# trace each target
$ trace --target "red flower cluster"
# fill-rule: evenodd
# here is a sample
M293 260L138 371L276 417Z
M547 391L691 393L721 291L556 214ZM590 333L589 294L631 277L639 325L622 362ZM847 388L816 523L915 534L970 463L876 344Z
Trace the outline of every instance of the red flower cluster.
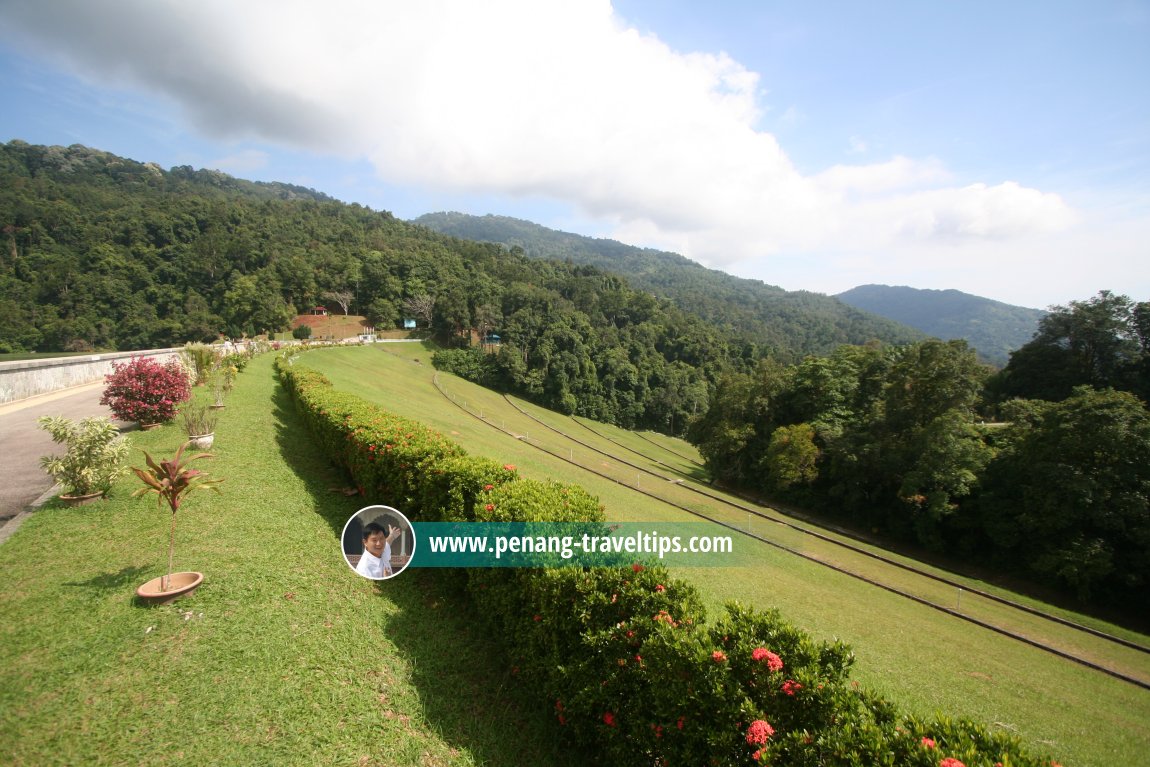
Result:
M752 659L757 662L766 662L769 672L775 672L781 670L784 664L780 657L776 654L764 647L757 647L752 652Z
M775 732L774 728L765 720L754 720L748 729L746 735L746 742L750 745L764 745L767 741Z
M603 714L603 721L607 726L612 727L616 726L616 718L612 712L609 711Z
M793 680L789 679L782 684L782 691L789 696L794 696L798 690L802 689L803 685Z
M922 737L921 742L922 746L929 749L932 749L936 747L936 742L932 738L926 737Z
M727 658L726 654L720 650L716 650L711 653L712 660L716 663L721 663L726 662Z
M943 759L940 763L940 767L965 767L965 764L956 758L948 757Z

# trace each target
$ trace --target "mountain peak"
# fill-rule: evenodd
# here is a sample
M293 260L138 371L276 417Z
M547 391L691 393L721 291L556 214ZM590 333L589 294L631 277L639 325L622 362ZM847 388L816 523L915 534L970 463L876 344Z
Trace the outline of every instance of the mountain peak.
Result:
M944 340L965 339L988 361L1001 366L1008 361L1010 352L1022 346L1032 338L1045 311L1016 306L952 289L924 289L902 286L869 284L856 287L836 296L844 303L905 324Z

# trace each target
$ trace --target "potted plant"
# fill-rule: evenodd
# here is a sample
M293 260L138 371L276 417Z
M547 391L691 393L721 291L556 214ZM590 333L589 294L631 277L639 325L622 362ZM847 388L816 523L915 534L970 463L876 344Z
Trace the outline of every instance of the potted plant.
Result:
M197 449L206 449L212 446L214 439L214 431L218 418L217 412L204 405L188 402L180 409L180 415L191 445Z
M106 417L89 417L76 422L61 416L42 416L36 422L49 433L55 443L67 445L63 456L50 455L41 457L41 465L64 489L61 499L70 504L87 503L105 495L115 479L127 470L123 466L130 448L128 441Z
M150 357L134 357L127 363L113 363L113 372L105 377L107 385L99 403L108 405L118 419L138 422L143 429L169 421L174 417L179 403L188 399L190 395L187 373L177 360L172 359L163 364Z
M173 458L157 462L144 450L147 469L132 467L133 471L146 486L133 492L133 498L155 493L159 507L167 506L171 513L168 572L166 576L160 576L149 581L137 588L136 594L147 602L166 603L193 591L203 580L202 572L173 572L176 514L181 505L192 492L205 488L218 492L218 485L223 479L209 479L207 473L190 467L191 462L212 457L209 453L200 453L185 457L185 450L190 446L189 442L181 445Z
M238 369L235 365L228 364L225 358L213 371L212 378L215 401L210 407L214 409L222 409L225 405L223 400L225 395L232 389Z

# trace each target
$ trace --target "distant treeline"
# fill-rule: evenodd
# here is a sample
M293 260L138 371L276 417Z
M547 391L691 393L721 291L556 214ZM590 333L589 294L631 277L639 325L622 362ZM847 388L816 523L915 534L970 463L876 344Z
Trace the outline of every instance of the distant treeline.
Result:
M1150 415L1145 406L1150 390L1150 305L1104 291L1091 299L1052 309L1031 341L1013 354L1006 368L996 374L981 364L964 341L927 341L905 346L844 346L828 357L811 357L794 366L762 361L754 372L728 375L721 380L706 413L692 424L689 435L706 458L709 470L724 482L841 517L861 529L874 530L1064 589L1084 600L1143 611L1150 609Z

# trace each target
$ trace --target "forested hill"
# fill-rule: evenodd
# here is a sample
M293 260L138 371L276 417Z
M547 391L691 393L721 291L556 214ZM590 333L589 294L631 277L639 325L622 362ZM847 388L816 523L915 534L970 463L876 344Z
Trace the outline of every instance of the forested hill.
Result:
M553 230L525 220L493 215L475 216L454 212L424 214L413 222L457 237L521 248L528 257L539 259L558 259L597 267L623 275L635 287L669 299L678 306L788 358L809 353L827 354L840 344L861 344L877 339L893 343L905 343L923 338L923 334L902 323L847 305L830 296L803 291L790 291L756 280L740 278L705 267L678 254L627 245L614 240L594 238Z
M218 172L181 167L168 170L82 146L58 147L11 141L0 146L0 352L154 348L193 341L285 330L296 313L322 302L365 317L382 329L413 317L446 342L467 346L474 331L502 337L498 354L465 353L454 361L455 370L559 410L628 426L681 431L690 416L705 407L713 385L727 372L752 369L761 357L792 358L827 351L842 341L898 341L906 335L887 321L876 322L825 297L782 296L782 308L763 319L759 336L691 312L692 301L672 301L594 266L533 259L512 248L453 237L300 187L242 181Z
M1030 341L1046 311L1015 306L954 290L928 290L901 286L871 285L857 287L838 295L838 299L851 306L883 316L918 329L931 336L945 340L964 339L986 360L999 366L1006 365L1010 353Z

